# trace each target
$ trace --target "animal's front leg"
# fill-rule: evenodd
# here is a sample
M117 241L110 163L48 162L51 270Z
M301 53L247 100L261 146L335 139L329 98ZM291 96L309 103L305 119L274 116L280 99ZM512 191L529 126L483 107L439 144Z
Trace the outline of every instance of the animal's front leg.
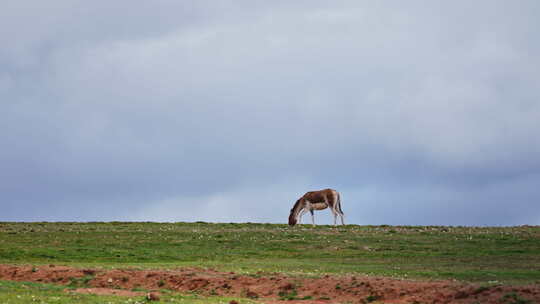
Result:
M312 225L315 226L314 215L314 211L312 210L310 210L312 221Z
M298 219L298 224L301 224L301 219L304 214L306 211L305 209L302 209L299 214Z

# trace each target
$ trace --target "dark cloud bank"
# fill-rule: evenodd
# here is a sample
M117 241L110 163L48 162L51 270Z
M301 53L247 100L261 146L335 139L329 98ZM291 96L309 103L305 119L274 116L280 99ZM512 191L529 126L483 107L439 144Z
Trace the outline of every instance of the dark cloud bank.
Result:
M540 89L539 5L537 1L456 1L391 3L348 1L329 2L247 1L153 1L143 5L130 2L49 1L45 2L5 1L0 6L0 221L64 220L68 221L107 220L284 222L293 201L307 190L330 187L340 190L347 222L361 224L409 224L498 225L540 224ZM319 223L331 223L329 214L317 213Z

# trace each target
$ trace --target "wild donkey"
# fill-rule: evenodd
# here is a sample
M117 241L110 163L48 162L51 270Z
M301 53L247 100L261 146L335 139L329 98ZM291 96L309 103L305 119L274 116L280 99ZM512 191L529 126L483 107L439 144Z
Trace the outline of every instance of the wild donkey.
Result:
M344 225L344 214L341 208L340 197L339 193L335 190L331 189L323 189L325 190L313 191L308 192L298 199L290 212L289 221L289 225L293 226L301 222L301 218L308 210L311 214L313 226L315 225L314 216L314 210L323 210L329 207L334 216L334 226L336 223L338 214L340 216L342 225Z

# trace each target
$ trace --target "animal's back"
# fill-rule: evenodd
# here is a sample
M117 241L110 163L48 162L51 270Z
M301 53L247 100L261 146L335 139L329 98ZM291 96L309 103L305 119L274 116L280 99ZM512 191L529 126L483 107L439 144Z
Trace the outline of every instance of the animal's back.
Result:
M304 198L312 203L324 202L331 199L335 190L331 189L322 189L324 190L315 191L311 191L307 192L304 196Z

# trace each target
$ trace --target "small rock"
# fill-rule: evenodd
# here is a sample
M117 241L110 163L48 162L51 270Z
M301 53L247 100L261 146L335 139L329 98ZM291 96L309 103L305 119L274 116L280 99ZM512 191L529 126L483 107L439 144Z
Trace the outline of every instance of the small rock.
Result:
M159 294L154 292L149 292L151 293L148 293L146 298L147 298L148 301L159 301L160 299Z
M83 270L83 274L88 275L93 275L97 272L95 270L89 269L83 269L82 272Z
M454 296L455 299L460 299L467 298L468 296L468 294L466 292L462 291L458 291Z
M286 290L284 291L295 289L295 285L290 283L287 283L287 284L280 286L281 291L282 290Z
M107 281L108 283L112 283L113 281L112 277L111 279L110 277Z
M246 294L247 297L253 299L255 299L259 297L258 294L252 291L248 290Z

